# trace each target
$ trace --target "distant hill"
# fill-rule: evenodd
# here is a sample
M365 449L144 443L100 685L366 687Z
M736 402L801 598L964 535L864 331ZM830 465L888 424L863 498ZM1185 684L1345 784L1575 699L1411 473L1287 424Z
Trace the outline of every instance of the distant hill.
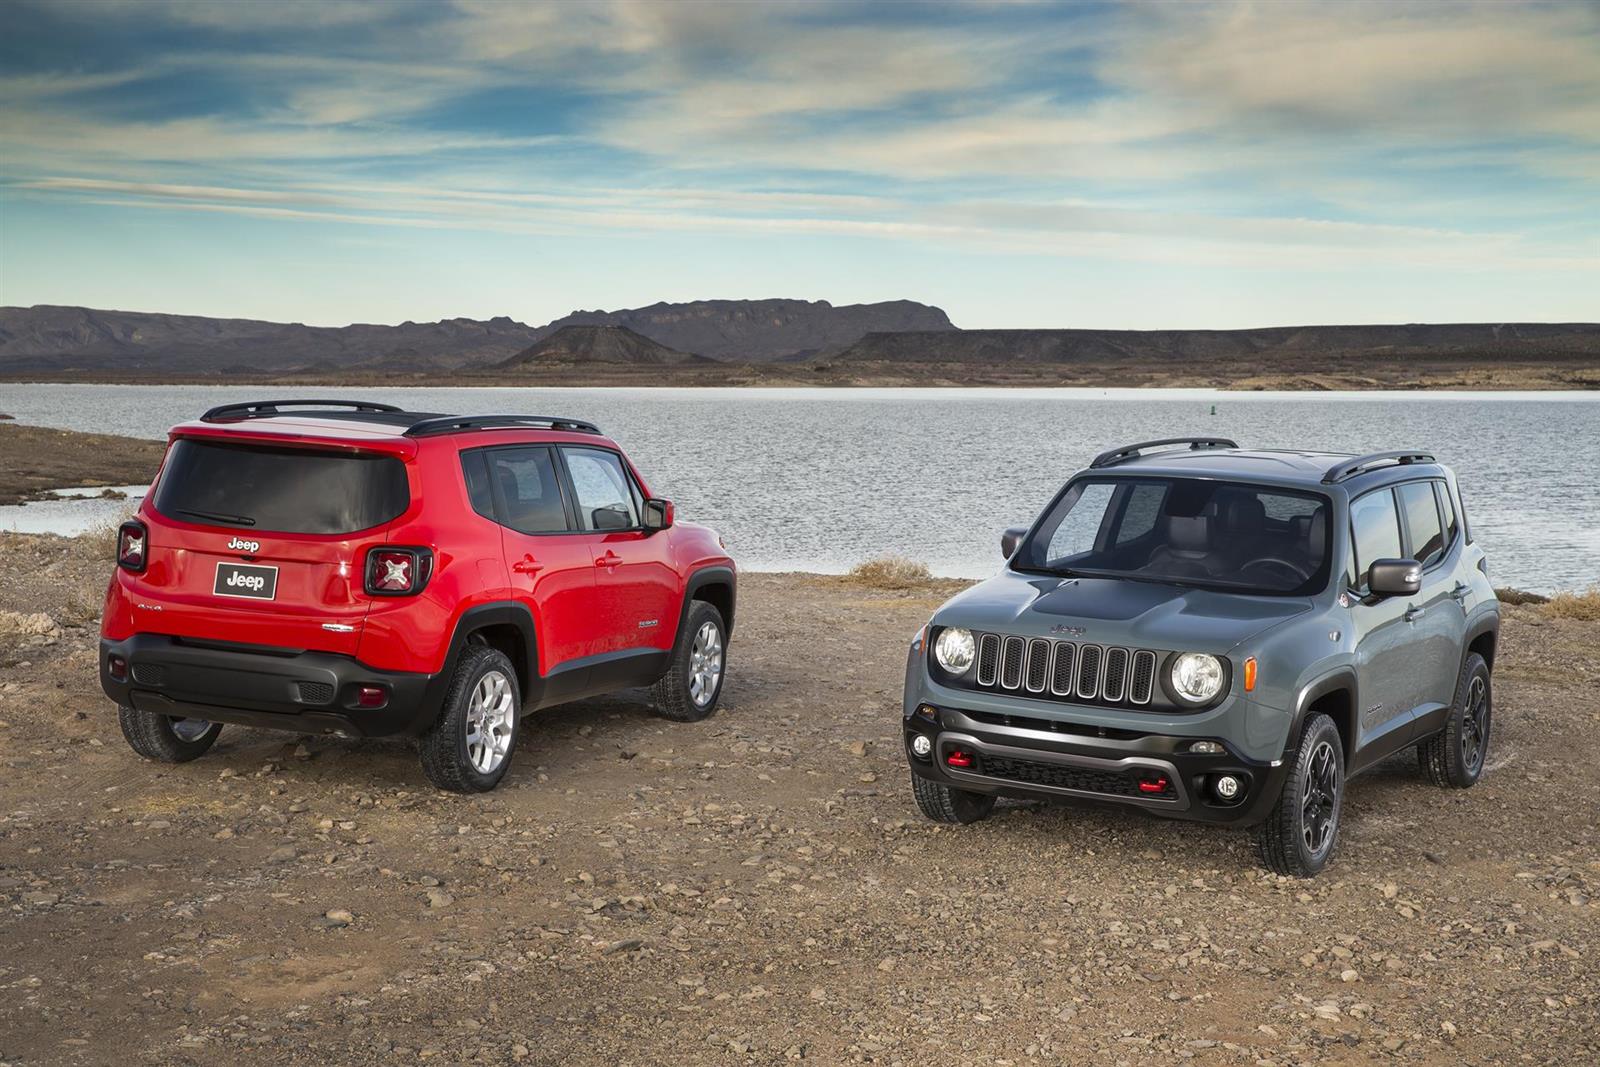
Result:
M849 345L871 332L914 331L942 332L956 330L943 309L907 300L833 307L828 301L772 300L709 300L675 304L660 303L643 308L612 312L579 310L550 324L549 330L571 325L621 325L672 348L721 360L759 362L803 359L823 351Z
M425 323L331 327L62 306L0 307L0 374L61 370L146 374L211 374L242 366L259 373L365 370L421 371L492 366L504 362L569 326L620 326L679 353L753 363L803 358L823 350L848 346L872 330L918 329L933 332L953 329L943 310L909 301L835 307L826 301L776 300L710 300L617 311L578 311L544 326L530 326L503 316L483 321L461 318Z
M596 363L638 366L659 366L717 362L706 357L676 351L622 326L574 326L564 326L497 366L501 369L533 369L539 365Z
M1491 359L1495 357L1595 359L1600 356L1600 323L1543 324L1514 323L1510 324L1430 324L1284 327L1232 330L982 330L870 333L851 345L823 355L819 361L833 366L894 363L955 363L971 365L1087 363L1101 365L1127 362L1196 364L1257 358L1275 364L1294 362L1310 372L1322 360L1358 357L1381 360L1414 358Z

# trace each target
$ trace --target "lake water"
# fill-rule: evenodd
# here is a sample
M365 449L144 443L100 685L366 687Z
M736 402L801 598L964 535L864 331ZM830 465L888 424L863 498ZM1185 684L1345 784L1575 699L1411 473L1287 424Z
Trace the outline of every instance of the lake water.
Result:
M1585 587L1600 577L1600 393L1229 393L1206 390L964 389L374 389L0 384L0 409L25 423L155 438L214 404L256 397L307 395L359 396L428 411L562 414L594 421L627 449L657 494L675 500L680 517L716 526L741 564L749 569L839 572L867 558L893 553L925 561L937 575L983 577L998 568L1000 530L1032 519L1064 479L1104 449L1139 440L1189 434L1218 434L1255 447L1311 447L1356 452L1415 447L1433 451L1457 471L1476 537L1488 548L1495 582L1542 591ZM28 505L66 510L110 503Z

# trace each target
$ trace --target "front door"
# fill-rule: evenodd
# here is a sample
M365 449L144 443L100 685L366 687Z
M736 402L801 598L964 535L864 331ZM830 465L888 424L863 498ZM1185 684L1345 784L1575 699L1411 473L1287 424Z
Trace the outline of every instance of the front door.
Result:
M503 530L502 543L513 596L532 611L539 648L539 675L549 678L584 670L588 658L603 652L604 635L595 605L596 571L587 533L573 529L551 446L531 445L485 449L490 486ZM567 677L559 689L576 691L583 688L583 678Z
M604 631L605 651L615 659L619 676L641 671L645 674L675 642L679 596L678 576L670 556L670 539L663 531L644 531L641 519L642 498L619 454L604 448L561 446L581 527L587 532L596 574L596 610Z
M1374 560L1402 558L1404 551L1393 489L1382 488L1355 499L1350 508L1355 559L1351 617L1356 637L1355 653L1358 694L1356 733L1351 770L1366 766L1409 743L1413 709L1423 688L1414 659L1417 652L1408 615L1416 606L1406 598L1387 598L1373 602L1368 595L1368 572Z

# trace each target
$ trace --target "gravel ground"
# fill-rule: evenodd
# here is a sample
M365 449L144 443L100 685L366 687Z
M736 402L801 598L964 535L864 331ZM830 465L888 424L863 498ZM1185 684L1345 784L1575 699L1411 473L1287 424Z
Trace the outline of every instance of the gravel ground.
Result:
M177 768L141 762L126 747L94 677L95 619L106 570L103 543L0 534L0 1063L323 1064L461 1063L760 1064L788 1061L925 1064L1594 1063L1600 1056L1600 819L1593 739L1600 724L1600 624L1551 619L1533 607L1508 608L1491 769L1477 789L1455 793L1426 786L1408 752L1359 780L1347 803L1342 852L1321 879L1297 882L1261 872L1243 834L1165 822L1111 807L1008 805L980 826L946 830L921 821L912 804L896 731L904 642L955 584L892 593L802 574L746 576L723 709L709 722L681 726L654 718L642 693L571 705L531 719L508 781L492 795L460 799L431 792L407 747L226 729L211 756Z

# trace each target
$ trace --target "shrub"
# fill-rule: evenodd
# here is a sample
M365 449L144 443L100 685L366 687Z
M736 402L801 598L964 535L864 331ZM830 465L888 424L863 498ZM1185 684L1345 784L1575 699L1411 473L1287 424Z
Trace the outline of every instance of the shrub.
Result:
M1549 602L1549 598L1539 594L1508 587L1501 587L1494 590L1497 599L1503 604L1516 606L1525 605L1542 605Z
M931 573L925 564L908 558L896 556L885 556L866 561L852 568L847 577L860 584L889 589L909 589L919 587L932 581Z
M1561 592L1554 595L1543 608L1544 613L1551 616L1590 622L1600 621L1600 585L1595 585L1582 592Z

